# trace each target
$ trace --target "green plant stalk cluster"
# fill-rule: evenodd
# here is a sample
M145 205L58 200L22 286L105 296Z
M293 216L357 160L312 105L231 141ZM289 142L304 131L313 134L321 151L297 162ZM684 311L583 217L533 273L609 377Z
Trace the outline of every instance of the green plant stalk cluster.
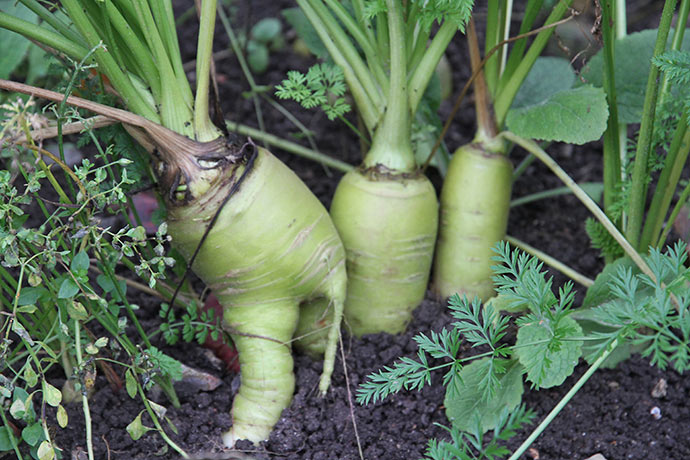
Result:
M631 179L630 202L628 213L628 218L625 230L626 237L635 248L645 250L640 247L647 191L647 179L648 175L647 164L652 144L652 134L655 120L659 89L658 80L659 70L655 65L651 64L645 95L642 120L636 148L634 168ZM664 6L658 30L656 43L654 49L654 57L660 56L665 49L677 1L673 0L666 0Z
M337 188L331 209L331 215L347 250L348 289L345 317L356 335L378 331L401 332L411 317L410 312L422 301L427 285L437 228L437 202L433 188L426 177L418 172L411 137L411 122L436 67L451 39L469 18L472 1L442 2L353 1L351 14L340 2L330 0L299 0L298 4L313 27L335 63L341 70L371 142L360 169L347 174ZM304 100L298 91L303 87L294 75L279 90L279 95ZM377 312L371 307L372 299L381 300L381 311ZM438 32L431 38L431 23L439 21Z

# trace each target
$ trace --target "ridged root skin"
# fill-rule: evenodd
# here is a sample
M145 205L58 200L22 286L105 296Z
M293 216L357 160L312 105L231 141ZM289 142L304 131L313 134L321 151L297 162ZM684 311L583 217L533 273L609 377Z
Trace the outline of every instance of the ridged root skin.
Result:
M241 384L232 406L233 426L223 437L225 444L231 448L238 439L248 439L256 443L267 439L282 411L291 401L294 388L293 362L291 352L291 341L299 319L300 305L312 299L326 298L335 315L329 331L320 386L322 393L327 390L332 372L346 288L345 253L337 232L324 207L293 172L267 151L259 148L254 162L237 191L224 206L191 268L213 291L224 310L224 323L236 344L241 367ZM184 205L170 207L168 219L169 230L176 248L189 260L214 214L246 166L239 165L226 170L204 195Z
M494 295L491 266L495 263L490 259L495 255L491 248L506 236L512 181L513 166L504 154L487 152L480 144L468 144L457 149L451 160L440 197L440 211L439 234L434 262L433 289L438 298L444 299L456 293L465 294L471 299L476 296L484 301Z
M346 248L347 258L348 286L345 310L345 325L357 336L379 332L398 333L404 330L411 318L411 313L422 301L427 288L437 230L438 216L438 204L435 192L429 180L423 174L403 175L371 174L371 172L355 170L346 174L338 185L332 204L330 213Z

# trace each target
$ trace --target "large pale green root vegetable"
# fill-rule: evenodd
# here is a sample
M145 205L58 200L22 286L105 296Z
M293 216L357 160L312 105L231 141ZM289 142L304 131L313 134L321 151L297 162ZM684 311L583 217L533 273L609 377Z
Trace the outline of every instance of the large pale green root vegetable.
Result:
M355 170L345 175L337 188L330 211L334 222L347 249L348 286L345 316L346 323L356 335L385 331L391 333L402 333L411 317L411 312L423 300L427 286L437 232L438 206L435 192L429 180L422 173L387 175L373 168L363 171Z
M293 361L290 344L298 323L301 304L312 299L325 298L333 316L326 349L320 389L324 393L328 387L333 367L335 347L345 294L346 282L344 251L337 233L325 209L295 174L266 150L259 148L252 165L226 169L211 185L210 189L195 199L186 203L171 202L168 221L174 245L187 258L191 257L216 211L246 168L246 176L235 193L224 206L201 248L192 268L197 275L211 288L224 308L224 321L237 347L241 368L241 384L232 407L233 426L223 437L226 446L233 446L236 440L247 439L256 442L267 439L282 410L290 404L294 389Z
M456 151L450 163L440 197L441 211L433 277L433 290L439 298L446 298L456 293L464 294L471 298L478 297L484 301L494 295L491 266L495 264L490 260L494 254L491 249L496 243L504 238L507 226L512 178L512 164L504 154L487 152L480 144L467 144Z

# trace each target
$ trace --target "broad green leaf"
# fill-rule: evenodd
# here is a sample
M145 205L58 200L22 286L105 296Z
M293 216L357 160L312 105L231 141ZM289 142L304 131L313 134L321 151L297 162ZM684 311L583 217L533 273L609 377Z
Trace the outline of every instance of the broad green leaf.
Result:
M0 78L7 79L23 60L31 43L29 40L18 34L5 29L0 29L0 43L2 43L2 52L0 52ZM13 0L0 0L0 11L30 22L36 23L36 16L27 8L22 4Z
M143 425L141 418L143 411L137 415L137 416L131 423L127 425L126 429L129 434L134 441L136 441L142 437L146 432L152 429Z
M104 292L112 294L113 299L119 302L122 301L120 294L125 295L127 291L127 285L125 280L117 280L117 286L111 278L102 274L97 277L97 281L98 285L102 288Z
M21 399L15 399L10 407L10 413L15 419L20 420L23 418L26 412L25 402Z
M53 407L57 407L61 403L62 399L62 394L60 390L44 380L43 384L43 388L44 398L47 404Z
M30 273L28 279L29 285L33 287L39 286L42 282L42 278L40 274L38 273Z
M135 399L137 392L137 384L136 379L131 369L128 369L125 374L126 390L131 399Z
M76 283L72 278L68 276L63 281L60 286L58 294L58 299L65 299L70 298L76 295L79 291L79 287Z
M46 440L42 442L37 451L37 455L39 460L53 460L55 457L55 452L52 446L49 441Z
M554 57L540 57L536 61L522 84L515 97L510 109L517 109L540 103L557 93L571 88L575 82L576 78L575 72L567 59Z
M657 32L656 28L628 35L616 41L615 48L615 77L619 122L624 123L639 123L641 119L646 88ZM601 50L589 62L581 74L582 80L597 87L603 87L603 56ZM690 37L687 30L686 31L681 49L690 51ZM669 42L673 36L673 33L669 33Z
M481 417L481 426L485 432L496 427L501 411L506 407L510 410L514 409L520 404L523 391L522 375L525 369L518 363L514 361L508 365L505 374L500 376L500 382L497 390L493 397L488 400L484 399L480 383L483 376L482 369L489 358L484 358L467 365L461 370L456 389L453 393L454 397L449 397L450 392L446 393L445 403L447 416L455 428L466 431L470 430L473 426L472 422L477 412Z
M81 251L75 255L75 256L72 260L70 265L70 269L75 273L81 275L87 273L90 263L88 255L85 251Z
M22 324L21 324L16 318L12 320L11 330L15 333L24 341L31 346L33 346L34 342L29 334Z
M25 427L22 431L22 438L25 442L31 446L36 446L39 442L45 438L44 435L43 428L40 422L36 422Z
M38 383L38 376L31 365L31 364L27 363L24 370L23 377L26 382L28 387L30 388L34 386Z
M576 318L580 317L580 313L585 309L592 308L603 304L615 298L611 291L610 282L616 275L620 269L632 269L634 273L639 273L639 270L634 262L628 257L622 257L611 263L608 263L595 279L593 285L588 288L581 308L577 310L574 314Z
M68 424L68 416L67 412L63 406L58 404L56 416L57 420L58 423L61 428L65 428Z
M267 44L279 37L282 31L282 26L280 21L276 18L264 18L256 23L252 28L250 34L252 38L260 42Z
M32 314L36 312L38 308L34 305L25 305L17 308L17 312L20 313Z
M0 426L0 452L8 451L14 449L10 438L10 434L6 426Z
M299 38L303 40L310 52L320 59L326 59L330 56L326 48L313 27L300 8L295 7L283 10L282 13L286 20L295 30Z
M553 333L545 323L535 322L521 326L517 332L516 353L520 362L527 371L527 378L536 388L548 388L560 385L573 371L582 353L582 340L575 340L582 337L582 329L573 318L566 316L559 321Z
M128 230L126 233L126 236L130 237L135 241L145 241L146 239L146 231L144 227L142 226L138 226Z
M261 74L265 73L268 67L270 58L268 49L264 44L252 41L250 41L247 46L247 60L253 72L257 74Z
M605 94L602 89L591 86L582 86L562 91L553 94L546 99L538 103L509 110L506 119L506 124L509 130L522 137L540 140L553 141L581 144L599 139L605 130L608 116L608 110Z
M44 300L49 298L49 294L48 290L42 287L23 287L20 293L18 301L18 306L31 305L36 304L40 300Z
M72 301L67 303L67 312L71 318L79 321L83 321L88 319L88 314L85 308L82 303L76 301Z
M37 46L32 46L29 48L28 59L29 64L26 79L26 84L32 85L37 79L47 75L51 63L57 62L56 59L41 48Z
M158 404L151 400L148 400L149 403L152 409L158 417L164 417L167 412L167 408L163 406Z
M94 344L97 348L102 348L108 345L108 338L106 337L99 337Z

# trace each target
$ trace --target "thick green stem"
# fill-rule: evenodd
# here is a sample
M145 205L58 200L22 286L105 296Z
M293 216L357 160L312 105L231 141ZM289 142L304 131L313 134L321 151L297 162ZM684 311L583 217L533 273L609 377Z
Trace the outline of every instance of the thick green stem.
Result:
M378 84L384 94L387 92L388 79L381 64L382 61L378 53L375 43L366 33L353 17L349 13L339 0L325 0L338 19L345 27L355 40L358 46L361 47L365 55L367 63ZM366 30L368 23L364 23L363 26Z
M541 54L549 39L556 28L550 27L538 33L529 49L505 85L500 93L496 94L494 101L494 107L497 124L499 128L503 126L508 111L516 94L533 65L536 60ZM559 0L545 22L545 26L555 23L562 17L569 7L571 0Z
M388 24L390 39L390 58L391 64L389 92L387 96L388 103L382 124L377 130L373 139L371 148L364 158L364 165L371 168L381 164L390 170L400 172L410 172L417 168L411 143L410 124L410 109L407 96L407 69L402 5L396 0L387 0L388 12Z
M669 233L678 215L690 196L690 183L688 183L683 191L680 196L670 215L666 226L657 243L657 247L663 246L667 239Z
M0 12L0 27L17 33L32 40L39 42L65 54L76 61L80 61L88 54L89 50L83 46L68 39L50 30L45 28L13 16Z
M99 65L101 72L108 76L111 83L129 109L138 114L154 122L161 121L155 109L143 99L142 99L127 75L120 69L112 56L105 49L97 49L94 54ZM97 47L102 41L98 32L91 23L77 0L64 0L62 4L79 31L84 37L89 46L93 48Z
M659 86L658 84L659 70L656 65L651 64L646 89L643 111L634 164L626 230L626 236L631 245L637 250L646 249L640 247L641 232L646 202L647 192L648 159L652 145ZM677 0L666 0L659 25L653 56L659 56L665 49Z
M609 117L607 121L607 128L604 134L604 210L610 215L610 211L616 200L616 192L621 179L620 138L617 107L617 100L615 80L615 65L614 54L616 37L614 33L615 23L617 16L611 0L605 0L600 3L602 12L602 27L604 66L604 84L609 110Z
M560 272L571 279L587 288L594 284L593 280L580 273L563 263L540 250L516 238L507 235L505 238L510 244L536 257L541 260L552 268Z
M201 142L205 142L210 141L218 137L221 133L213 124L209 115L209 99L210 71L212 59L213 38L215 26L217 0L206 0L201 3L200 26L198 37L196 64L196 91L194 107L194 128L196 139Z
M156 21L161 38L165 45L168 57L174 73L177 84L178 95L187 107L191 107L193 103L193 95L185 72L183 66L177 34L173 9L172 2L168 1L158 2L159 1L150 2Z
M261 141L297 155L333 168L346 173L354 169L352 165L328 156L322 153L309 149L298 144L294 143L257 129L231 121L227 121L227 126L229 130Z
M141 67L142 71L140 77L148 83L155 100L159 100L161 96L161 84L159 71L149 51L141 41L127 20L112 2L108 1L106 5L110 19L125 43L136 59L137 65Z
M686 111L677 123L676 131L664 161L664 165L645 220L640 241L640 247L659 246L659 236L663 227L664 221L672 200L676 192L677 185L690 151L690 133L688 127L688 115Z
M161 83L161 98L159 102L161 121L164 126L188 137L193 139L194 133L192 108L183 96L185 91L179 87L175 73L168 53L149 5L143 0L138 0L133 4L144 27L144 34L160 73ZM190 85L185 81L186 87Z
M415 113L433 74L448 45L457 32L457 26L453 25L449 21L445 21L441 26L429 45L418 65L410 70L413 72L409 81L409 103L410 113Z
M330 22L326 23L320 16L312 5L313 2L309 0L297 0L298 4L313 26L335 63L342 68L348 86L356 102L359 113L370 134L373 134L380 120L381 110L381 105L379 100L375 101L371 99L369 95L373 90L372 88L366 88L365 82L361 81L358 73L348 59L349 57L342 52L339 45L332 39L332 34L344 34L337 24L334 25ZM330 29L338 27L335 31ZM335 20L331 16L330 20Z
M508 80L523 58L526 47L528 42L527 38L523 38L514 42L503 73L500 80L496 93L500 93ZM531 29L543 4L543 0L529 0L526 5L519 31L519 36L528 33Z
M524 139L508 131L503 131L500 136L520 146L534 155L548 167L566 186L572 190L574 194L606 229L614 238L627 254L640 269L644 273L653 280L657 279L645 261L608 217L580 186L542 149L533 141Z
M77 33L66 24L60 20L58 16L48 10L36 0L20 0L22 4L23 4L30 9L57 32L66 39L76 44L84 46L85 44L79 34Z

